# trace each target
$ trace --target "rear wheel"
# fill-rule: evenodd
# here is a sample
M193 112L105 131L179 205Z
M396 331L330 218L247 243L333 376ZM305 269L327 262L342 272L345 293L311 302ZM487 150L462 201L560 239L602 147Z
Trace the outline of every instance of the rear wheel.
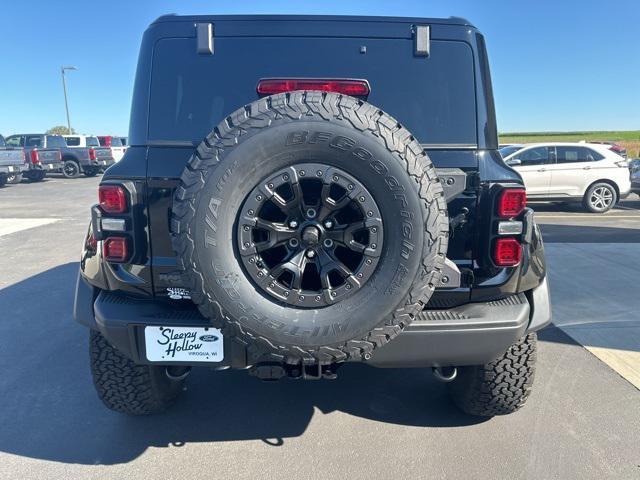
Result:
M99 173L100 169L99 167L86 167L83 172L86 177L93 177L97 175Z
M74 160L66 159L68 160L64 160L62 171L64 177L69 178L77 178L80 173L80 167L78 163Z
M457 406L466 413L471 415L489 417L512 413L523 406L530 394L534 378L536 355L536 348L537 338L535 333L530 333L511 346L501 357L485 365L460 367L457 376L448 386L450 395Z
M136 364L108 343L100 333L92 330L90 334L90 363L93 382L99 397L106 406L115 411L135 415L144 415L162 412L173 404L183 388L184 380L172 380L166 373L165 367Z
M27 173L29 174L24 174L30 182L39 182L43 180L46 176L46 172L41 170L34 170Z
M14 174L7 177L7 183L12 184L18 184L22 182L23 176L22 174Z
M593 213L604 213L608 211L616 205L618 199L616 189L611 184L602 182L592 185L587 191L583 199L583 206L589 211Z

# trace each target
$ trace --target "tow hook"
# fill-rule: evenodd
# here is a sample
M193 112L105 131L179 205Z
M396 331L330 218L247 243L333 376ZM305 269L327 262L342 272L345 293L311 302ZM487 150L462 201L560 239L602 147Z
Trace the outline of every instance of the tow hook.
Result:
M435 378L440 381L446 383L453 381L457 375L457 367L433 367L432 372Z
M191 366L171 366L165 368L165 373L168 378L173 381L180 381L186 378L191 372Z

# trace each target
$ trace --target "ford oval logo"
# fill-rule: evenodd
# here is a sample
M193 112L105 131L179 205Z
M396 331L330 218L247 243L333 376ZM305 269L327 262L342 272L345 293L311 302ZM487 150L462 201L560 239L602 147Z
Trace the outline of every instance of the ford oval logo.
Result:
M215 335L210 334L200 335L199 339L204 342L214 342L218 340L218 337Z

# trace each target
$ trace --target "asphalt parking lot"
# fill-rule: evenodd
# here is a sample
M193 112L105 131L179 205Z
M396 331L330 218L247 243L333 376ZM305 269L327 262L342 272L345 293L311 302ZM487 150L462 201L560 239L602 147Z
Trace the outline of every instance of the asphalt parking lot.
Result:
M262 383L242 372L193 372L186 395L165 415L146 418L127 417L105 410L94 392L88 368L87 331L70 319L81 241L86 228L89 206L95 201L98 178L70 180L54 178L38 184L10 186L0 191L0 367L0 478L317 478L453 478L502 479L640 478L640 359L640 295L636 294L640 269L640 200L634 196L606 215L589 215L578 209L545 204L535 207L547 246L555 325L540 333L538 370L534 390L526 407L510 416L483 421L459 413L447 400L445 388L424 370L378 370L361 365L343 367L337 381Z

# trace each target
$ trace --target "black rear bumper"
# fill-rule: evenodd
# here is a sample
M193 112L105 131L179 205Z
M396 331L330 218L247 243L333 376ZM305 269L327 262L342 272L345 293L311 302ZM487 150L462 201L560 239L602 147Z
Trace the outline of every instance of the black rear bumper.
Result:
M540 329L551 321L551 312L546 278L536 289L494 302L473 303L447 310L433 310L425 311L395 339L376 351L368 363L378 367L406 367L455 366L483 364L498 357L512 344L526 333ZM79 274L74 305L74 318L80 323L101 332L110 343L136 363L145 364L155 363L146 360L143 331L146 326L176 326L209 327L209 321L201 315L190 301L182 301L146 300L100 290L90 285ZM224 360L219 363L207 363L208 366L217 367L243 368L250 366L245 346L232 341L226 341L224 351Z

